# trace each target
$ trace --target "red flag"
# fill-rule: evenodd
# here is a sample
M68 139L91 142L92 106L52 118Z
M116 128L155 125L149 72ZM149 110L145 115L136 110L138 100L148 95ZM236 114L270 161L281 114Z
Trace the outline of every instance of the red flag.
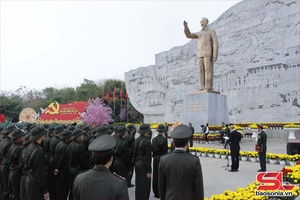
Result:
M114 103L116 98L115 94L116 90L114 86L113 97L113 98Z
M127 102L129 98L128 96L128 93L126 93L126 98Z
M120 92L120 100L122 100L122 87L121 85Z
M102 102L104 102L104 88L102 91Z
M108 87L107 100L109 103L110 101L110 91Z

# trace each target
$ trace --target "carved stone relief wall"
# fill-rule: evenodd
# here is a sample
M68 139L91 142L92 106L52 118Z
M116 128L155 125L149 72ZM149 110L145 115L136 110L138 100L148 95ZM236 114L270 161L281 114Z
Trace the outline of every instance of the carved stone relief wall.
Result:
M298 0L244 0L223 13L217 20L208 26L216 30L219 42L219 57L214 66L214 90L218 91L227 96L230 122L272 122L299 121L300 117L300 39L300 5ZM199 89L199 71L197 55L197 40L192 40L185 45L157 54L155 65L135 69L125 73L126 88L131 102L136 109L145 115L145 122L168 122L183 121L184 96ZM198 16L200 20L204 16ZM183 31L181 36L185 37Z

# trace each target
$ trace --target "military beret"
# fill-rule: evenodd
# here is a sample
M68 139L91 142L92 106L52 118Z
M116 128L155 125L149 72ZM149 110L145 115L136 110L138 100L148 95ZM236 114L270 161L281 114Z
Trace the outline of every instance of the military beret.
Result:
M116 140L113 136L107 135L103 135L99 137L98 137L92 141L88 148L89 151L92 151L92 154L98 156L105 155L108 153L113 152L114 149L116 145Z
M61 139L64 140L69 138L72 137L72 131L68 130L70 129L65 129L62 134Z
M20 137L24 136L24 132L20 129L15 129L12 134L12 136L11 140L15 140Z
M147 133L151 131L150 126L151 125L147 124L143 123L144 124L141 124L139 128L138 133L142 134Z
M18 128L14 125L10 125L6 127L3 131L3 135L6 135L11 132L15 130L16 129Z
M112 131L106 126L100 126L102 127L98 127L96 130L95 138L96 137L98 137L106 134L110 134Z
M124 126L119 126L117 130L117 134L120 135L120 136L125 134L128 130L128 128Z
M31 133L30 140L32 140L33 141L38 139L47 134L48 132L48 130L41 126L37 126L31 130L30 135Z
M176 127L171 133L171 137L175 139L186 139L191 137L192 135L192 133L191 128L186 125L180 125Z
M157 129L156 130L156 131L161 132L162 132L166 131L165 126L163 124L159 124Z
M77 138L85 133L82 129L77 128L75 129L74 129L71 139L73 140Z

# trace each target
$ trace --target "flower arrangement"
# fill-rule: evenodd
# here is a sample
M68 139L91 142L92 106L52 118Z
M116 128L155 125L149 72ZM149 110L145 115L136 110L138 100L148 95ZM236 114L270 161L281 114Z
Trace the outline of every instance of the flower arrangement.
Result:
M241 187L236 188L236 191L225 190L223 194L217 194L210 197L209 200L224 199L251 199L264 200L269 198L265 196L257 196L255 195L255 191L259 184L259 182L255 181L247 186L246 188L239 188ZM293 199L299 196L300 192L299 186L296 185L292 191L293 195ZM285 199L285 197L279 197L276 199ZM207 200L208 200L208 198L204 198Z
M286 159L293 162L296 162L300 160L300 155L298 154L294 154L296 155L287 155L287 158Z
M248 127L248 128L253 129L257 129L257 124L250 124ZM268 129L268 126L264 125L263 124L263 129Z
M277 154L279 160L283 161L288 159L288 155L284 154Z
M294 124L295 123L290 123L288 124L283 126L283 128L300 128L300 125Z
M278 159L278 155L276 154L271 153L267 153L266 155L266 159L267 158L274 160Z
M248 155L249 153L244 151L240 151L240 156L243 157L248 157Z
M283 173L283 180L287 181L293 184L296 184L300 182L300 165L294 165L296 166L287 167L283 167L283 169L281 170Z
M214 154L216 150L212 148L208 148L207 151L208 154Z
M257 158L258 156L258 152L249 152L249 157L253 158Z

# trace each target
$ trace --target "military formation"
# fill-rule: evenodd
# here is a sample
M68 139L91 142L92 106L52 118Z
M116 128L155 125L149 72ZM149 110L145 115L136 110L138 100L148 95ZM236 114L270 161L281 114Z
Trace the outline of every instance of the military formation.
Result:
M1 166L0 180L1 184L0 192L2 200L17 199L25 200L46 199L62 200L66 199L73 200L100 199L123 200L129 199L128 188L135 187L135 200L149 199L152 184L152 190L155 198L166 199L171 195L167 192L172 187L166 179L169 174L162 176L166 171L168 164L164 164L162 170L160 163L162 157L169 161L168 156L181 150L185 153L183 158L190 169L196 170L197 182L191 182L192 185L196 184L202 193L193 194L191 190L187 199L203 199L203 185L201 165L198 158L186 153L192 132L188 126L176 128L178 133L172 134L173 140L181 141L174 144L174 153L168 154L167 125L160 124L157 129L158 135L152 139L152 132L149 124L141 124L138 130L133 125L113 127L109 126L92 127L84 125L64 125L60 124L44 125L24 123L25 124L12 124L4 127L0 126L1 138L0 144ZM131 183L133 174L135 174L135 184ZM187 162L191 161L191 167Z

